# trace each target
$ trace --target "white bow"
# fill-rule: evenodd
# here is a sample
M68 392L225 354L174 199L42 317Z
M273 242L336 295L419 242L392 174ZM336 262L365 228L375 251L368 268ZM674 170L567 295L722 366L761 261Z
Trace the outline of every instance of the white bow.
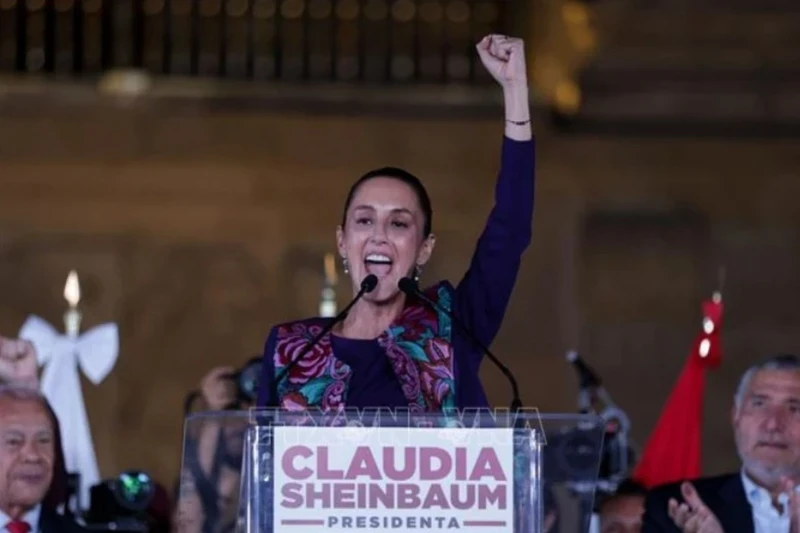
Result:
M32 314L24 323L19 334L19 338L28 340L34 345L39 365L44 367L41 382L41 391L49 401L59 421L67 471L80 474L80 500L83 506L87 506L89 499L89 489L99 482L99 472L81 387L78 366L94 385L101 383L114 367L119 352L119 333L116 323L107 323L93 328L76 338L60 334L46 321Z

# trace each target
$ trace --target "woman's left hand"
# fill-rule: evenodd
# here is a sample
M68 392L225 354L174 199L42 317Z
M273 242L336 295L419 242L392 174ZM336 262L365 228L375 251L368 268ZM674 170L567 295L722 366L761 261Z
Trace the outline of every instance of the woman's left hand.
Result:
M477 50L483 64L487 70L504 89L509 89L517 87L527 88L527 67L525 57L525 49L523 40L500 35L487 35L477 44Z

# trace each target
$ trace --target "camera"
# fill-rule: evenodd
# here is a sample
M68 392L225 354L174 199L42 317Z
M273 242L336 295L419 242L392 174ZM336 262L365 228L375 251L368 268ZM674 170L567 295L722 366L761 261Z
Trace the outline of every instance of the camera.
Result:
M90 507L84 516L86 527L95 531L106 531L140 533L148 533L151 529L148 511L156 495L156 486L150 475L139 471L126 471L113 478L105 480L90 488Z
M568 483L575 488L585 486L587 490L613 491L617 484L625 479L635 459L635 453L628 443L626 433L607 429L603 436L602 442L597 443L594 433L586 433L577 428L562 434L549 437L548 442L543 451L543 478L549 482L556 483ZM597 461L598 455L600 459L599 471Z
M230 374L222 376L222 378L232 381L236 388L236 397L234 401L227 409L236 409L243 404L255 404L259 391L263 365L263 361L261 356L255 356L249 360L238 370ZM195 390L190 393L185 400L184 411L187 415L191 412L193 404L201 395L200 391Z
M263 364L263 360L261 356L257 356L252 358L240 369L227 377L235 382L237 391L237 400L241 403L255 403L258 395L262 372Z

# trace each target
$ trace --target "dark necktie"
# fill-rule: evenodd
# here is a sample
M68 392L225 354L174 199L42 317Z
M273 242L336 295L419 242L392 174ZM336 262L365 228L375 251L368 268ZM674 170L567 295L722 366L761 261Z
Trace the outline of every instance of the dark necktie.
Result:
M6 526L8 533L30 533L31 527L27 522L19 520L10 521Z

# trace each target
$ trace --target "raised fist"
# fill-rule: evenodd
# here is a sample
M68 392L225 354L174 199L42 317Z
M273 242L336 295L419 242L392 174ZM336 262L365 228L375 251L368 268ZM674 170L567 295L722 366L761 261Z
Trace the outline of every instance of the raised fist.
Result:
M483 64L487 70L502 87L507 88L514 86L527 87L527 67L525 57L524 43L521 39L498 35L488 35L478 43L477 50Z
M29 341L20 339L12 339L0 337L0 380L9 384L38 388L39 384L38 373L38 367L35 348Z

